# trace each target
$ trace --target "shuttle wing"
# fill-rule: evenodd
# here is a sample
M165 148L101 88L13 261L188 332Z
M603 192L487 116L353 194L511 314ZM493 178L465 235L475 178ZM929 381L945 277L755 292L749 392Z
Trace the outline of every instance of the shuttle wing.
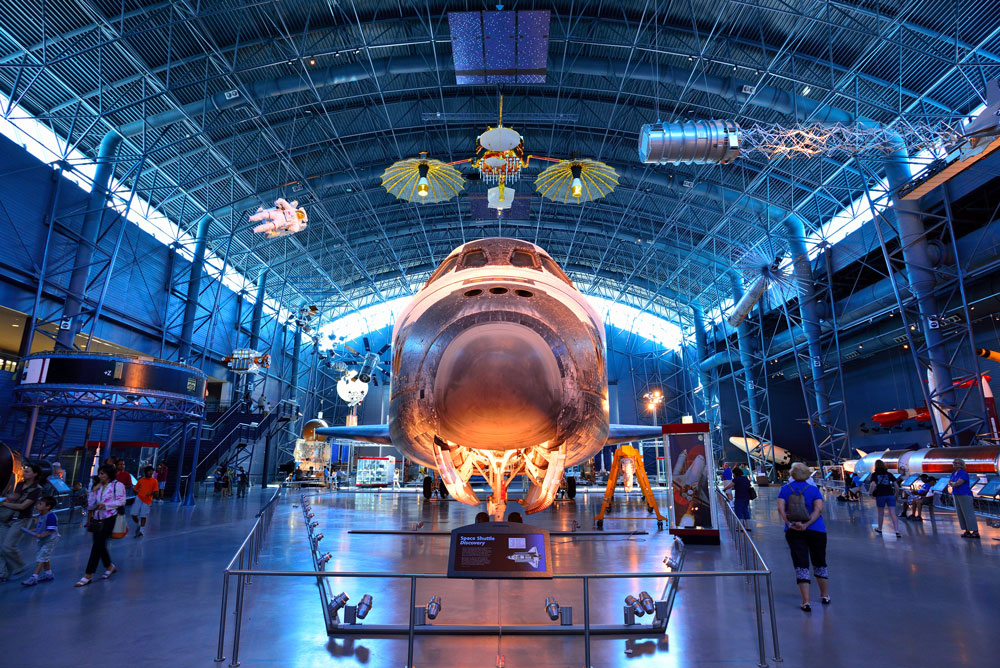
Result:
M612 424L609 428L609 433L606 441L606 445L611 445L662 437L662 428L659 426L647 425L630 425Z
M345 439L368 442L386 445L392 445L388 425L369 425L322 427L316 429L315 433L319 435L341 439Z

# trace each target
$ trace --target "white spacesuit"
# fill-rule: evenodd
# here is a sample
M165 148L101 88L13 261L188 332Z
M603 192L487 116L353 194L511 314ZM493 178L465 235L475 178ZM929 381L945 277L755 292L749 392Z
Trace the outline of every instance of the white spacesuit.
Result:
M294 234L303 230L307 227L307 214L303 208L299 208L297 201L289 202L282 198L278 198L275 202L275 207L267 209L261 208L249 217L250 222L268 221L254 227L253 232L258 233L264 233L269 239Z

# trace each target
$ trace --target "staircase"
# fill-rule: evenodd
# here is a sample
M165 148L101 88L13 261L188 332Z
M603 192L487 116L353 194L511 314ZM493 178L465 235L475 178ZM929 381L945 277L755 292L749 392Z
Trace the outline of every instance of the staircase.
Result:
M219 461L229 462L237 451L244 447L251 449L256 442L265 435L274 424L288 421L298 417L298 406L293 402L283 401L263 415L254 411L254 407L241 403L234 403L228 409L206 414L207 420L202 426L195 481L203 480ZM191 470L195 447L195 432L197 425L176 425L172 432L157 435L165 438L158 452L157 461L165 461L170 470L170 478L175 485L179 475L188 476ZM182 434L184 429L188 432L187 443L182 456L181 449ZM168 489L172 495L173 485Z

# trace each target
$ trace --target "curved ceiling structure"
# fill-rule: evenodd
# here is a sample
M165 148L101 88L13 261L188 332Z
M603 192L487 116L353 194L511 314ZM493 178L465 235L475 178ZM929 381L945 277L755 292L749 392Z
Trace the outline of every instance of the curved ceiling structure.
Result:
M781 3L776 0L724 0L714 3L544 3L551 11L547 76L545 84L458 85L454 74L447 11L488 9L467 3L428 2L404 6L394 2L205 0L200 3L70 0L37 7L7 2L0 10L0 26L23 25L23 31L0 33L0 91L88 156L95 156L104 134L115 129L126 137L116 165L116 178L187 232L205 212L213 215L209 246L252 281L269 265L267 293L289 305L323 303L331 313L408 295L456 245L481 236L513 235L538 243L559 259L584 291L677 320L688 305L710 308L728 288L720 278L749 253L779 253L785 244L777 212L796 212L815 232L880 179L880 161L864 165L847 155L794 161L742 160L726 166L667 168L639 165L636 150L640 125L660 119L723 118L740 122L791 123L798 119L867 118L883 124L959 118L978 107L984 82L1000 75L1000 34L992 2L939 3L922 1ZM476 137L495 117L502 92L505 114L524 137L527 153L597 158L615 167L623 178L614 194L585 206L556 204L539 198L527 178L518 183L518 197L531 195L527 213L511 219L473 219L466 197L422 207L394 199L380 187L378 178L385 166L423 151L448 162L472 156ZM279 196L299 200L309 211L309 228L294 237L266 240L251 233L246 214Z

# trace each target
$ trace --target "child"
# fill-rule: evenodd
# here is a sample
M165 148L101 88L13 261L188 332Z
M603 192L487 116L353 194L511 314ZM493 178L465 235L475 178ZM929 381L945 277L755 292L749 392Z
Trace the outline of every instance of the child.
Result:
M40 582L49 581L54 579L50 563L51 555L55 545L59 541L58 521L53 509L57 502L52 496L44 496L36 503L39 513L34 530L22 527L22 530L38 540L38 548L34 573L26 580L21 583L25 586L34 586Z
M153 467L147 465L143 471L143 477L138 480L134 488L136 497L131 507L131 515L133 520L137 525L137 530L133 537L137 538L143 536L143 530L146 525L153 499L153 495L158 491L158 483L153 477Z

